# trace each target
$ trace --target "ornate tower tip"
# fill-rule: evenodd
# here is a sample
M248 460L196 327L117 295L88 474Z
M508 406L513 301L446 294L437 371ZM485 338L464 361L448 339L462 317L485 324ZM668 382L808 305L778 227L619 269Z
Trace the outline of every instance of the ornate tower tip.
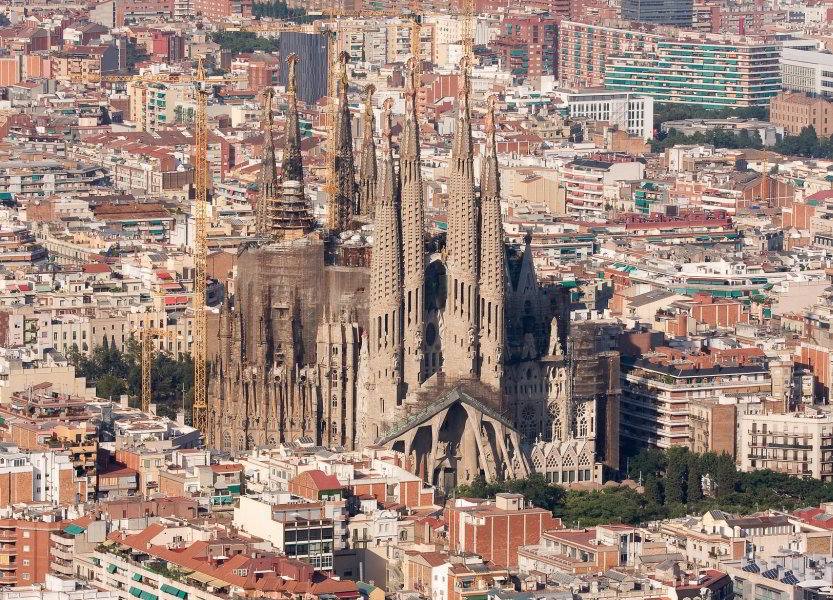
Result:
M345 50L338 54L339 72L339 80L341 85L340 92L342 96L346 97L348 85L347 66L350 60L350 56Z
M372 98L377 88L372 84L370 84L365 87L365 115L372 115Z
M487 110L485 126L485 131L487 134L487 143L492 143L496 127L495 113L497 101L497 97L494 95L490 95L487 99L486 103L487 107Z
M295 53L291 53L287 58L288 69L287 88L287 92L290 94L295 94L297 89L297 69L298 57Z
M393 102L391 98L386 98L383 103L382 126L382 136L385 143L390 144L392 133L391 119Z
M273 121L273 105L274 91L271 87L267 87L262 91L263 105L263 112L264 128L271 129Z

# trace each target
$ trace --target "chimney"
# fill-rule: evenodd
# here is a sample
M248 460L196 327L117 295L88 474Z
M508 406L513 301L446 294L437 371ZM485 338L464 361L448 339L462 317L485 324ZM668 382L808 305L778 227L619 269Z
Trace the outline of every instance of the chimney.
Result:
M177 411L176 420L177 424L183 426L185 425L185 415L184 411Z
M119 404L121 408L128 408L129 406L129 396L126 394L121 394L119 400Z

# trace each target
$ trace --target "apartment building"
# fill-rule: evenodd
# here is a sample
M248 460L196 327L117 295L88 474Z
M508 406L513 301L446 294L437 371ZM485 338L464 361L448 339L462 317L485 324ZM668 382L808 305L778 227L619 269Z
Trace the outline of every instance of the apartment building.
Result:
M833 413L819 410L809 410L802 413L738 415L739 442L738 455L741 468L745 471L768 469L797 476L833 482Z
M335 534L333 515L333 510L337 511L341 518L344 502L330 503L321 502L272 505L246 497L241 497L239 507L235 507L233 523L239 529L259 536L288 557L302 560L323 571L331 571L333 566L333 557Z
M89 192L96 187L108 183L109 177L106 169L96 166L78 166L75 162L54 160L42 161L0 161L0 198L4 195L21 199L35 199L57 194L68 194Z
M628 156L603 154L584 158L577 158L563 167L561 173L563 185L566 191L566 210L568 215L576 217L602 217L612 206L618 196L618 182L640 181L644 174L645 163Z
M651 32L650 28L640 30L627 28L605 27L591 24L568 21L561 21L558 32L558 64L559 80L565 85L577 88L604 86L608 58L626 51L637 52L646 52L653 51L661 36Z
M553 518L550 511L525 504L525 498L521 494L500 493L492 501L483 501L468 499L456 499L445 511L450 551L473 553L481 556L486 560L511 567L518 567L518 551L520 547L539 543L544 532L561 527L561 520Z
M788 92L784 91L771 99L770 106L770 122L784 127L785 132L792 135L799 135L804 128L812 126L818 136L829 136L833 134L833 98L816 96L803 92ZM833 86L829 92L826 96L833 96ZM831 87L833 84L833 79L831 79Z
M731 108L751 106L766 106L781 89L781 78L779 62L780 47L777 42L758 41L754 38L737 37L731 41L726 41L724 36L704 35L698 37L677 39L667 38L657 41L653 48L638 47L607 58L604 82L607 87L653 96L656 101L694 104L709 108Z
M571 530L554 530L545 532L541 537L540 543L524 546L518 549L519 565L524 572L534 570L549 573L565 572L575 575L599 572L633 563L635 530L631 527L616 524L589 529Z
M0 586L29 586L44 582L46 576L51 570L51 545L50 541L52 533L61 531L67 526L67 522L62 520L59 510L43 506L14 510L9 518L0 519Z
M712 354L692 354L669 348L661 347L643 354L639 357L621 356L621 435L638 446L651 446L665 449L675 446L690 447L692 443L691 402L709 400L717 401L720 397L757 398L771 394L772 390L771 374L760 350L751 348L744 351L717 351Z
M151 83L139 81L127 83L127 92L130 102L130 116L139 131L155 131L161 126L173 124L175 120L176 108L191 100L193 86L187 84L155 82Z
M497 38L489 43L489 47L496 51L503 68L509 70L515 80L557 75L557 22L555 18L539 16L519 16L511 15L502 19L498 26L500 33Z

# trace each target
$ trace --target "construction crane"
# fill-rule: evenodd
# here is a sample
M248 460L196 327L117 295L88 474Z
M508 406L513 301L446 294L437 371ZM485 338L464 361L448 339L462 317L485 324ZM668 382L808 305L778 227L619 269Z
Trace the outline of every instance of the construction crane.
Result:
M152 340L161 337L169 339L175 339L178 334L163 329L153 328L139 330L141 353L141 410L146 413L148 412L152 396L151 371L153 349Z
M460 0L463 4L462 18L463 20L463 35L462 33L463 42L464 56L468 59L466 68L471 69L473 64L474 34L474 21L473 0Z
M194 316L192 355L194 363L194 383L193 426L205 434L207 427L207 379L206 375L207 341L206 313L205 308L207 245L207 197L209 184L208 141L206 118L206 110L207 100L213 85L237 81L247 81L247 78L206 78L202 57L197 59L196 73L193 78L196 99L195 138L196 153L195 162L195 186L196 190L195 211L194 287L192 301Z

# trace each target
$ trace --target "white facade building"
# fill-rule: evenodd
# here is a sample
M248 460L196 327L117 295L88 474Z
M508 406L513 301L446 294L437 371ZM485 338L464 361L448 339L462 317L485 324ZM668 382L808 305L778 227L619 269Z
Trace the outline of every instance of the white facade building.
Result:
M782 48L780 63L782 86L784 90L802 92L822 96L833 96L833 54L816 51L809 51L790 48Z
M738 415L739 444L737 452L742 470L749 471L760 469L769 469L798 476L833 481L833 412L813 412L778 414Z
M554 91L555 98L561 101L561 107L566 109L567 116L574 119L588 119L607 122L642 138L647 140L653 138L654 109L654 101L652 97L601 88L596 89L559 89Z

